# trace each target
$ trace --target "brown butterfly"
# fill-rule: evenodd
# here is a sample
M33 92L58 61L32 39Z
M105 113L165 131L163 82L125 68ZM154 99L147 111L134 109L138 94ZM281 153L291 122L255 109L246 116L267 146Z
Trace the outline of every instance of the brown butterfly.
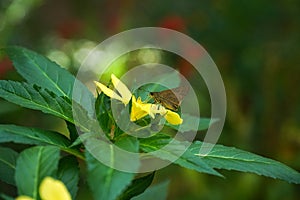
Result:
M189 87L187 86L180 86L175 88L161 91L159 92L150 92L150 96L153 98L156 103L160 103L162 105L166 108L175 111L177 111L183 99L187 94L189 90Z

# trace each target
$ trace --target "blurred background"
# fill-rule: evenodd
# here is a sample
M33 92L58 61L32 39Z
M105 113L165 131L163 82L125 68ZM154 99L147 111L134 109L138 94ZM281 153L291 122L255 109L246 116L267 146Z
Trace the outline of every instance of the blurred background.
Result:
M278 160L300 171L300 92L299 88L300 74L300 0L257 0L247 1L243 0L179 1L166 0L162 1L113 0L105 1L89 0L85 1L71 0L0 0L0 47L13 44L26 47L45 55L75 74L78 68L88 52L100 42L116 33L137 27L158 26L176 30L188 35L203 45L217 65L224 81L227 95L227 117L225 127L218 143L228 146L233 146ZM154 182L158 183L167 179L171 179L168 199L212 199L283 199L287 200L298 199L300 195L300 187L282 181L266 178L251 174L226 171L220 171L227 177L224 179L202 174L175 166L158 171ZM44 114L19 107L0 99L0 123L24 125L66 132L66 128L63 121ZM145 57L155 59L172 65L193 81L197 81L191 76L192 68L182 59L154 51L136 54L138 63L145 62ZM8 79L21 80L14 70L9 60L2 56L0 60L0 79ZM204 112L209 118L209 103L203 101ZM119 61L117 66L122 66L133 61L128 58ZM86 190L82 188L77 198L83 200ZM205 91L199 94L210 100ZM10 187L1 183L2 191ZM17 144L14 148L22 148Z

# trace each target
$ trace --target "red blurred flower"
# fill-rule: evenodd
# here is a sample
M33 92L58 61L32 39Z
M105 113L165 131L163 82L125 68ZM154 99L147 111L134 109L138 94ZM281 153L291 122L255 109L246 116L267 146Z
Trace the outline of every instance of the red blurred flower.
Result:
M181 32L185 32L186 28L185 22L183 18L179 16L173 15L169 15L171 16L168 16L162 19L159 24L160 27L166 28L174 30Z
M69 39L75 37L77 35L81 34L84 26L83 22L77 19L71 18L73 19L69 19L65 20L58 24L58 27L57 25L56 29L58 33L62 38Z
M0 61L0 78L3 78L7 72L13 70L13 66L11 61L6 57L7 58L5 58L1 60Z

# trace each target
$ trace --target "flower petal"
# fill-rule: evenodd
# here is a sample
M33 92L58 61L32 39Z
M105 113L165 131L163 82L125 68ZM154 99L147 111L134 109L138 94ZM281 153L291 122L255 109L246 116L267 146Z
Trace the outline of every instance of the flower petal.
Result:
M150 113L150 110L151 104L142 102L140 96L136 101L136 98L133 94L132 97L132 104L130 116L130 121L135 121L142 118L143 117Z
M118 100L123 102L123 99L115 92L104 85L103 84L96 81L94 81L94 82L99 89L106 95L110 97Z
M118 79L114 74L111 74L111 79L114 86L117 91L118 91L122 98L122 102L126 105L128 104L132 96L131 92L130 91L125 84Z
M54 179L50 177L45 177L41 183L39 190L41 198L41 199L46 200L71 200L71 196L63 182Z
M179 114L175 112L168 110L167 111L164 117L165 117L166 120L171 124L175 125L182 124L183 120L181 119Z

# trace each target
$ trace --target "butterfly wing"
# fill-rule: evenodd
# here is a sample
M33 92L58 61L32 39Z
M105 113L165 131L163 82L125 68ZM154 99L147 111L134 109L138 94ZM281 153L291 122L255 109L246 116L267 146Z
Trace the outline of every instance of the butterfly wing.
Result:
M181 102L188 92L188 87L186 86L181 86L176 88L175 88L158 92L151 92L150 94L156 102L161 104L168 109L175 111L177 111L181 103Z
M189 88L186 84L185 86L180 86L176 88L171 89L171 90L175 95L179 102L180 105L181 103L184 98L188 93L189 92Z

